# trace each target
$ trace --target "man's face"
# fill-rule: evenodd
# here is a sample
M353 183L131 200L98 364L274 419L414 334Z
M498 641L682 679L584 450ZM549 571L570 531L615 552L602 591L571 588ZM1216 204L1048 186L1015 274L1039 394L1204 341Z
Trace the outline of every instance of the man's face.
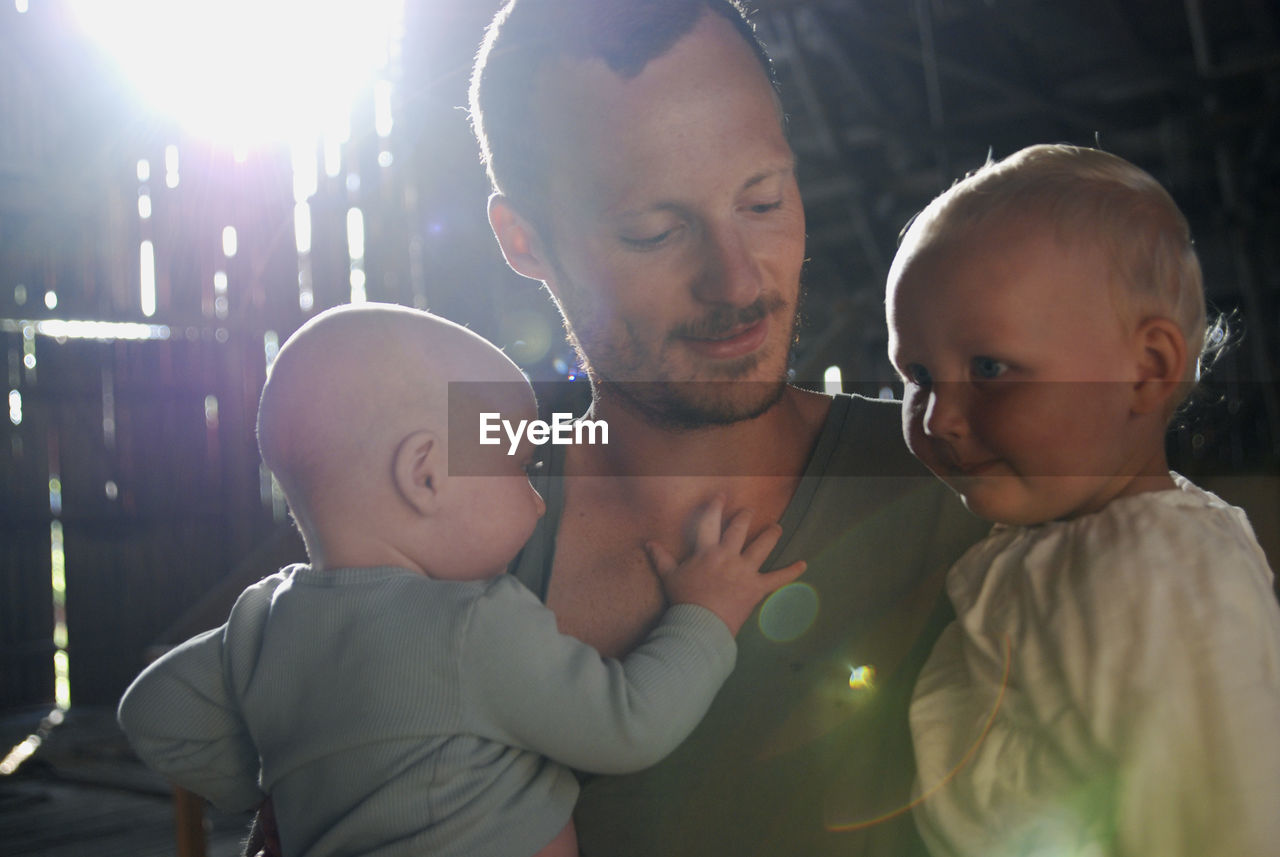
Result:
M784 138L773 93L751 50L725 19L706 13L688 34L629 81L614 75L602 61L563 61L548 70L539 94L541 127L548 156L546 212L542 238L552 269L547 281L596 382L619 394L649 419L684 427L741 420L763 413L782 393L793 332L804 251L804 219L789 146Z

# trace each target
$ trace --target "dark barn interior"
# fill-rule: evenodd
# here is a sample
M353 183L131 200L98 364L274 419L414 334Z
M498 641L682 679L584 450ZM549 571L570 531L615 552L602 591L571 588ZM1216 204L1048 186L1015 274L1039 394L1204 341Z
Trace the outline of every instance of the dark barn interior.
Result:
M539 288L506 270L484 219L487 184L463 110L470 59L497 0L407 0L398 47L351 107L349 132L320 146L234 145L193 134L139 98L105 46L82 26L68 0L5 0L0 7L0 335L7 381L0 463L0 839L7 855L175 854L168 791L131 758L111 719L112 706L153 649L218 623L239 588L302 554L278 493L259 464L253 430L257 397L273 350L311 314L358 297L424 307L469 326L504 347L536 382L572 380L575 366L554 309ZM758 0L757 25L778 67L808 223L807 291L794 363L797 381L821 386L826 367L840 367L844 390L876 396L897 383L884 355L883 284L899 230L928 199L983 161L1040 141L1099 145L1146 168L1169 189L1192 223L1212 309L1228 315L1233 343L1167 439L1173 467L1246 509L1274 567L1280 560L1280 79L1280 8L1268 0L1100 0ZM244 819L215 816L210 853L234 853ZM156 30L148 39L192 39L193 33Z

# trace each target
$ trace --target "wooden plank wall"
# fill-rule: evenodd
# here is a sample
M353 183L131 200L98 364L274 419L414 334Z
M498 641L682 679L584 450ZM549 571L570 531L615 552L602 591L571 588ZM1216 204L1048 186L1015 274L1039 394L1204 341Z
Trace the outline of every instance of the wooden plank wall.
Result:
M73 697L77 702L110 703L142 664L136 654L273 528L270 504L264 501L253 427L269 336L282 342L305 316L299 306L288 159L252 165L194 144L180 150L181 178L176 189L163 188L163 156L152 158L152 218L120 217L135 210L134 161L125 159L103 205L74 209L83 241L69 253L49 218L43 231L25 221L20 250L9 254L0 295L0 317L28 322L3 334L11 388L21 396L21 421L4 420L3 515L5 603L0 610L0 637L5 653L0 681L0 708L50 699L50 523L61 521L65 546L66 617ZM152 341L59 339L32 332L35 319L50 318L164 323L168 333ZM312 259L317 310L349 298L345 251ZM345 248L345 203L320 199L312 215L325 248ZM157 313L149 320L140 313L138 247L143 238L155 243ZM223 226L235 225L239 244L233 258L222 255ZM215 303L214 274L227 273L226 311ZM50 479L60 480L60 505L50 501ZM371 284L371 297L404 300ZM56 310L41 305L47 290L57 295ZM14 298L18 284L26 290L25 303Z
M295 245L293 169L287 147L254 150L241 160L231 148L196 141L126 111L109 119L140 124L125 135L104 132L101 95L76 75L71 50L51 51L55 39L32 14L17 22L37 29L0 34L0 199L0 341L7 381L2 393L20 400L0 430L0 709L53 702L55 596L51 582L51 524L60 524L65 567L65 618L72 702L111 705L143 663L143 649L277 528L252 431L269 344L282 342L308 315L351 298L345 217L350 206L364 208L368 299L425 305L422 273L410 271L407 198L397 171L380 166L372 110L366 102L356 111L340 174L330 178L317 157L317 190L310 200L313 248L305 265L315 300L307 309L300 304L300 259ZM40 332L39 323L50 319L150 324L150 339L54 337ZM142 241L155 247L155 310L146 316L140 288ZM230 225L238 238L234 256L224 253L223 232ZM170 145L177 148L177 184L172 185ZM225 293L216 287L216 273L225 273ZM143 218L139 197L150 203Z

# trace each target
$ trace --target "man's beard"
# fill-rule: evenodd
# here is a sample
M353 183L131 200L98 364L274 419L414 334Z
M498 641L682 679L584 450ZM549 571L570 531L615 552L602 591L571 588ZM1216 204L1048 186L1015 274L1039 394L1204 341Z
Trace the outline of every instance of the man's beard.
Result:
M759 417L773 407L785 393L790 350L798 324L798 312L792 312L786 354L780 361L777 377L766 380L739 380L755 371L764 357L779 358L757 352L720 366L715 380L677 380L662 378L650 381L616 380L640 369L650 355L619 348L613 342L591 341L585 346L570 327L569 337L590 377L596 397L612 397L650 424L667 430L690 431L708 427L727 425ZM781 297L774 295L740 308L721 307L696 322L679 326L666 337L667 342L684 338L712 339L735 329L757 323L787 306Z
M601 383L601 394L615 396L651 425L671 431L689 431L716 426L729 425L761 416L773 407L786 392L786 375L774 381L729 381L643 382Z

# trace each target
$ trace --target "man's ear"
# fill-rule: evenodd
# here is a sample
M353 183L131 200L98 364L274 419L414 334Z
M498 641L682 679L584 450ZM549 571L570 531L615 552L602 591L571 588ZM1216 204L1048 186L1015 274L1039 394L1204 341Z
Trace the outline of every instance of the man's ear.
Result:
M488 216L491 227L507 263L515 272L531 279L546 281L552 270L544 252L541 236L530 220L519 212L503 194L495 192L488 199Z
M1134 335L1134 346L1137 354L1138 376L1133 389L1133 412L1139 414L1151 413L1167 408L1169 403L1182 389L1188 356L1185 338L1179 326L1170 319L1155 316L1140 323Z
M406 436L397 447L393 461L393 476L397 491L402 500L419 514L424 516L434 514L440 504L440 499L446 478L445 450L439 438L435 433L425 430L418 430Z

